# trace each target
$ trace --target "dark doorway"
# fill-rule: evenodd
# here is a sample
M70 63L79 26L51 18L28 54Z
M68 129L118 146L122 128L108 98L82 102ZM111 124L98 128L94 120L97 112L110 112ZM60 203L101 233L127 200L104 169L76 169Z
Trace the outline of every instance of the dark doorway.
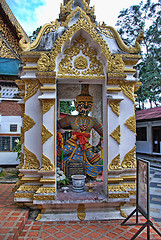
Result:
M161 126L157 126L159 127L152 127L153 141L153 152L160 153L161 153Z

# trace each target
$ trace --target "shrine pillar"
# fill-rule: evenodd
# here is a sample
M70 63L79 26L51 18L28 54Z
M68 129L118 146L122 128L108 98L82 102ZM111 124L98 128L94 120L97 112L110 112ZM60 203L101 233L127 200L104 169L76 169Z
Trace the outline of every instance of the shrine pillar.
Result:
M41 176L40 183L43 185L35 192L33 199L33 203L38 205L45 204L50 204L55 199L56 187L56 131L56 80L56 76L55 72L50 72L46 73L40 72L36 74L41 84L40 90L42 94L38 98L41 103L43 120L42 123L42 133L41 131L42 139L42 162L40 170L38 172Z
M33 206L33 195L41 185L40 180L40 175L38 171L41 165L42 146L41 143L41 130L42 126L41 109L41 105L37 97L40 95L40 84L36 76L37 67L36 66L35 59L32 59L29 57L26 58L26 63L23 67L22 78L18 83L19 89L20 87L22 97L24 97L24 100L21 100L22 111L22 115L23 123L21 131L21 141L22 147L21 162L19 166L20 175L21 179L20 178L20 183L15 193L15 202L22 203L28 206Z

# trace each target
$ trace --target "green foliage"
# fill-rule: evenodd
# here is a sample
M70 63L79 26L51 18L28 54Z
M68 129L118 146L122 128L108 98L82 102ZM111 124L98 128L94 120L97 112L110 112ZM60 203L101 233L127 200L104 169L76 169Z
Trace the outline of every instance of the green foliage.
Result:
M64 113L71 114L73 110L74 112L75 108L72 104L72 101L60 101L60 112Z
M16 160L20 159L21 151L21 143L18 138L17 140L16 138L15 143L16 141L16 145L13 150L15 151L13 152L17 152L17 159Z
M152 107L152 103L158 106L161 101L161 95L160 97L161 89L161 50L160 46L161 40L161 0L159 0L155 3L150 1L151 0L146 0L146 2L141 1L140 4L132 6L127 9L123 9L118 17L117 26L119 26L118 32L119 32L122 38L127 45L131 45L134 44L136 38L140 32L144 29L144 37L142 45L142 50L141 54L143 59L137 64L137 68L139 71L139 77L142 85L138 91L136 92L138 96L136 100L138 101L141 109L145 109L145 102L149 101Z
M39 32L42 27L41 25L40 27L39 27L34 31L33 32L31 36L29 38L32 40L30 41L34 41L36 38Z

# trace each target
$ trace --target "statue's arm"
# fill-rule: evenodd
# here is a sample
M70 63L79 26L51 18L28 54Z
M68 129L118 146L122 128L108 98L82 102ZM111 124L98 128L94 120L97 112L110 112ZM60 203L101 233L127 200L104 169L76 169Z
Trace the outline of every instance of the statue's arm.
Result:
M70 129L71 127L71 121L70 116L66 116L68 117L63 118L58 121L58 124L59 128L66 129Z

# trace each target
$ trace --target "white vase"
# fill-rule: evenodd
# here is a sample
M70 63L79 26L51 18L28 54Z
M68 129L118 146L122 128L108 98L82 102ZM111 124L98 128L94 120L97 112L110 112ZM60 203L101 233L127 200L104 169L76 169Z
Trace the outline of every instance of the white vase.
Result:
M73 184L72 190L75 192L83 192L84 190L85 180L86 176L84 175L73 175L71 176L72 180L72 186Z

